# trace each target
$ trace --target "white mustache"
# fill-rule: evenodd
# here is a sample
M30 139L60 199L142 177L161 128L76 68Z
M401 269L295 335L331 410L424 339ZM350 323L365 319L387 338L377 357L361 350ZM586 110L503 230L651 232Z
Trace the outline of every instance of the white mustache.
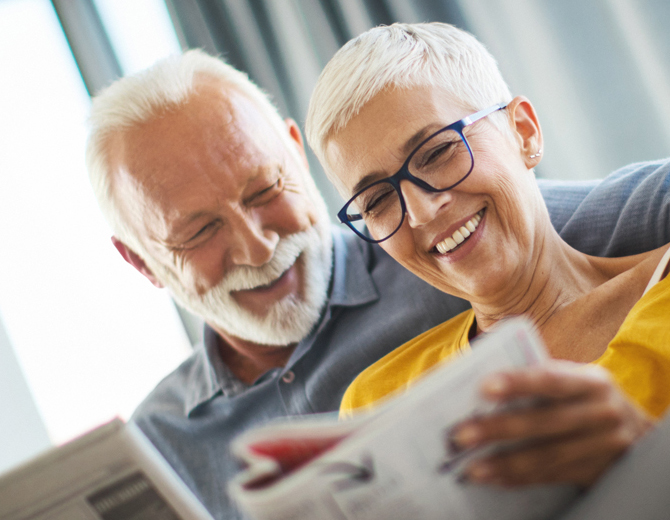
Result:
M219 284L220 289L229 292L252 289L269 285L274 282L293 266L300 255L315 238L309 230L293 234L278 241L272 259L264 265L259 267L247 266L238 266L231 270Z

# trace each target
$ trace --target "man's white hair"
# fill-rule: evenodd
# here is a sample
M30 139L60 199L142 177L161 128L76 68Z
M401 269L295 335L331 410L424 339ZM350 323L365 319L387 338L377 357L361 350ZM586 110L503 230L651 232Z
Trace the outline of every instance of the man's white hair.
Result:
M146 251L129 223L124 217L115 199L108 155L108 145L112 137L159 116L169 110L176 109L185 104L196 90L198 78L209 77L219 79L227 86L246 96L254 103L287 146L288 150L300 161L295 145L291 142L284 123L276 108L265 93L250 80L246 74L235 69L218 58L211 56L200 50L191 50L179 55L171 56L136 74L125 77L117 81L93 98L89 122L89 135L86 152L86 160L89 177L100 207L115 236L143 257L147 256ZM311 189L312 178L304 180L312 197L317 188Z
M440 23L398 24L373 28L351 40L338 51L322 71L310 101L306 124L306 139L332 178L325 154L327 141L345 127L373 97L388 88L409 88L421 86L433 86L448 92L455 102L474 112L497 103L511 101L512 95L498 68L496 61L480 42L470 34L451 25ZM509 135L509 124L503 111L488 117L501 131Z

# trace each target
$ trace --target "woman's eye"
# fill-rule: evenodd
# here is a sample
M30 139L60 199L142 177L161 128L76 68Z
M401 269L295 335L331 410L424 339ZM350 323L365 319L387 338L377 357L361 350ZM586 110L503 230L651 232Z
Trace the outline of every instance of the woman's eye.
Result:
M369 215L376 212L377 213L386 208L387 202L388 204L394 192L393 188L389 186L381 189L375 190L370 196L363 206L365 215Z
M428 151L423 158L422 166L427 166L444 157L442 156L448 156L450 151L452 150L455 144L454 142L445 142L433 149Z

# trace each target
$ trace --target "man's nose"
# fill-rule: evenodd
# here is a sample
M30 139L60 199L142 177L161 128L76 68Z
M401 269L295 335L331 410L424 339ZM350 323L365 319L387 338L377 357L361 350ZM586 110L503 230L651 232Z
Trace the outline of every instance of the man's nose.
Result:
M233 264L257 267L264 265L272 258L279 240L279 235L274 231L264 228L261 223L248 216L244 216L231 223L234 227L231 239L230 250L230 258Z
M427 191L408 180L401 181L401 188L405 204L409 226L416 228L431 222L434 218L439 208L451 201L452 195L450 191L442 192L433 192Z

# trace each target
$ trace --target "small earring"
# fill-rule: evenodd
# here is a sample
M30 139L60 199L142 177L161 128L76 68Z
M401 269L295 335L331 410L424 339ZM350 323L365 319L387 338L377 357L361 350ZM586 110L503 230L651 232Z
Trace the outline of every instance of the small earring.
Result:
M539 157L542 153L542 149L539 149L536 154L530 155L529 158L534 158Z

